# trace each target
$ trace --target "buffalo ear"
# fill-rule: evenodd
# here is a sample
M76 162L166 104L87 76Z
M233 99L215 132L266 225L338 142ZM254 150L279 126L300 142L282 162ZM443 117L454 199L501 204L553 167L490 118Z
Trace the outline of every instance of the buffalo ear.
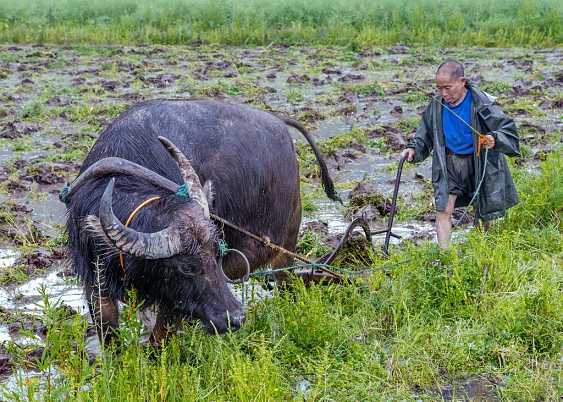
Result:
M95 239L102 242L105 245L112 249L117 250L109 238L108 238L103 229L100 221L98 217L93 215L88 215L83 220L86 231Z
M214 190L214 186L211 180L207 180L204 184L203 188L203 192L207 200L208 204L210 207L210 209L213 208L215 192Z

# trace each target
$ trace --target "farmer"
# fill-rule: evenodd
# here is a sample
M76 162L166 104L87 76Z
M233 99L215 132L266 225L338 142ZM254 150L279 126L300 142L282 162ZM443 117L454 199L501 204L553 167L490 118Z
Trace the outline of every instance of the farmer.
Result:
M423 113L421 122L414 137L402 152L402 156L413 163L424 161L432 152L432 179L435 200L437 241L441 249L448 249L451 237L452 213L455 207L467 206L473 197L476 225L481 219L487 229L491 220L504 216L506 210L518 203L518 196L504 154L511 156L519 156L519 140L514 121L503 113L492 97L468 82L464 75L463 64L454 60L447 60L438 67L436 74L436 83L439 95L433 98Z

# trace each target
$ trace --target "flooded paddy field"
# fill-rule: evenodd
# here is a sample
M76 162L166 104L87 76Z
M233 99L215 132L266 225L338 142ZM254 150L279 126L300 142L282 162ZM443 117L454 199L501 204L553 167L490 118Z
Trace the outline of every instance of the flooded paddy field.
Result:
M548 152L561 145L563 93L562 49L423 49L400 46L354 52L344 49L273 46L254 48L190 47L115 47L5 46L0 47L0 339L0 372L9 387L17 387L17 375L33 372L34 364L42 355L45 326L37 314L48 299L70 314L88 314L82 292L71 268L67 265L64 244L65 207L58 199L59 190L75 177L88 150L104 127L129 106L148 99L202 97L221 98L296 118L310 130L322 150L344 206L324 198L312 154L295 133L302 180L303 218L300 251L312 256L332 245L354 217L364 213L374 230L385 226L399 155L418 125L419 117L434 90L434 71L443 58L458 58L466 65L466 77L494 96L506 112L516 119L521 139L522 157L512 160L512 167L534 170ZM430 159L417 166L406 165L403 174L395 232L411 243L433 239L432 193L430 183ZM470 224L459 221L456 238L461 241ZM91 327L84 336L96 343ZM380 246L383 236L374 237L375 245Z

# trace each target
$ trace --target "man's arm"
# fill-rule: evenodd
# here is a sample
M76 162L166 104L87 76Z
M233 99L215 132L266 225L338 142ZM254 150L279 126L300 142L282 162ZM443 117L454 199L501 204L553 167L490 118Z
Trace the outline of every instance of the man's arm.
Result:
M430 106L428 106L422 115L421 122L417 129L415 136L409 142L406 149L414 149L414 156L412 159L413 163L421 162L427 158L432 150L433 146L433 133L430 123Z
M486 119L481 116L484 121L486 128L490 131L486 133L494 138L494 150L505 154L508 156L520 156L519 141L516 126L513 119L504 114L500 107L496 105L492 105L488 107L489 114Z

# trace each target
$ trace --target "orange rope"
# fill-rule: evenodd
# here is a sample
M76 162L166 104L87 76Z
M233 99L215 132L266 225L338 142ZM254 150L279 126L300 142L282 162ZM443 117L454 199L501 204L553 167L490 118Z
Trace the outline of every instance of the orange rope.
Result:
M128 227L134 218L142 208L151 203L161 198L160 196L154 196L144 201L140 204L132 211L127 220L124 227ZM125 273L124 256L120 251L119 256L119 260L123 273Z
M482 144L483 145L487 145L489 142L485 135L481 134L479 134L479 136L477 145L477 153L476 153L478 157L480 156L480 152Z

